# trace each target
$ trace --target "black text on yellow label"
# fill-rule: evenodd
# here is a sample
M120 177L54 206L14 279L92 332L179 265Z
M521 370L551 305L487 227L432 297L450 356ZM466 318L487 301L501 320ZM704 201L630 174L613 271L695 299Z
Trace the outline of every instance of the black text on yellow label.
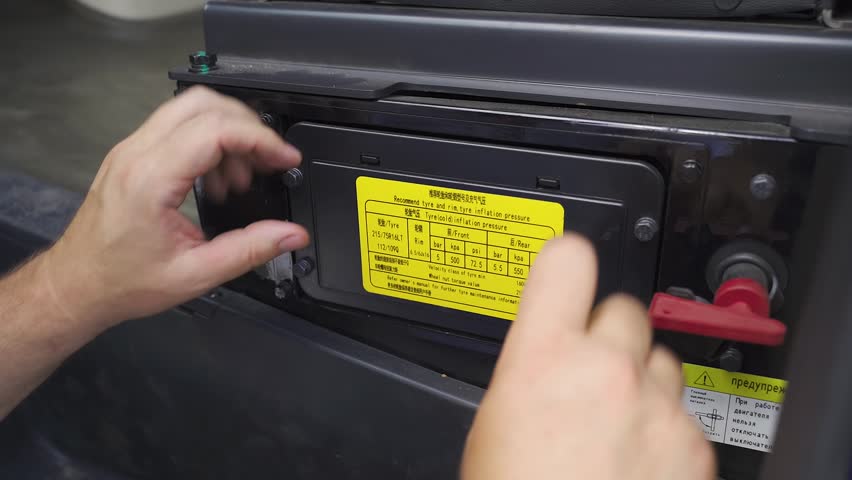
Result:
M683 406L703 430L707 440L765 452L771 451L774 442L775 430L781 414L782 404L787 384L785 380L743 373L731 372L716 368L683 363L684 383Z
M521 291L535 257L546 241L563 233L564 209L559 203L360 176L356 182L360 232L363 285L368 292L512 320L516 314Z

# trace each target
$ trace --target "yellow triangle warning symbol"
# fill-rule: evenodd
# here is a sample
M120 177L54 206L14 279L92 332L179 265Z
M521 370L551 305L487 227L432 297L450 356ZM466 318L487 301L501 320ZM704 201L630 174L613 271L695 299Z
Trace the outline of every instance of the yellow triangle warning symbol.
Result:
M705 370L694 380L693 384L696 385L710 387L715 387L715 386L708 372Z

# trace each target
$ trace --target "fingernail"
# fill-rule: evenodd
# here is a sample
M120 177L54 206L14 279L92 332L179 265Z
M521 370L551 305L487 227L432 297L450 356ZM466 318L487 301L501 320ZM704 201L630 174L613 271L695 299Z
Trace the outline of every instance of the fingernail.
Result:
M279 244L279 249L282 253L291 251L299 249L303 247L305 242L303 236L299 234L294 234L283 238Z

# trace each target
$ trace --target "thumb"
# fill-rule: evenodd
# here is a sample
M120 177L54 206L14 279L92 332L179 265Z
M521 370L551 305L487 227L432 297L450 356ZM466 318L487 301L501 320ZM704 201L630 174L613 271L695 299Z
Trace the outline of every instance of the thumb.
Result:
M186 252L184 266L193 278L201 277L202 290L206 290L231 280L272 259L286 252L302 248L308 244L309 236L304 228L294 223L272 220L263 220L252 224L244 228L226 232L205 243Z

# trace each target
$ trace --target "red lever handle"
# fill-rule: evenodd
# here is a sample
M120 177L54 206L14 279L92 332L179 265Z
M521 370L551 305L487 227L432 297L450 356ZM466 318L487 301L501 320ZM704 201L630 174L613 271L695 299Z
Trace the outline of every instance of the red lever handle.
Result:
M777 346L783 343L787 328L782 322L768 317L769 313L769 300L765 288L754 280L742 278L725 281L717 290L714 304L705 304L663 293L655 294L650 307L649 312L654 328L761 345Z

